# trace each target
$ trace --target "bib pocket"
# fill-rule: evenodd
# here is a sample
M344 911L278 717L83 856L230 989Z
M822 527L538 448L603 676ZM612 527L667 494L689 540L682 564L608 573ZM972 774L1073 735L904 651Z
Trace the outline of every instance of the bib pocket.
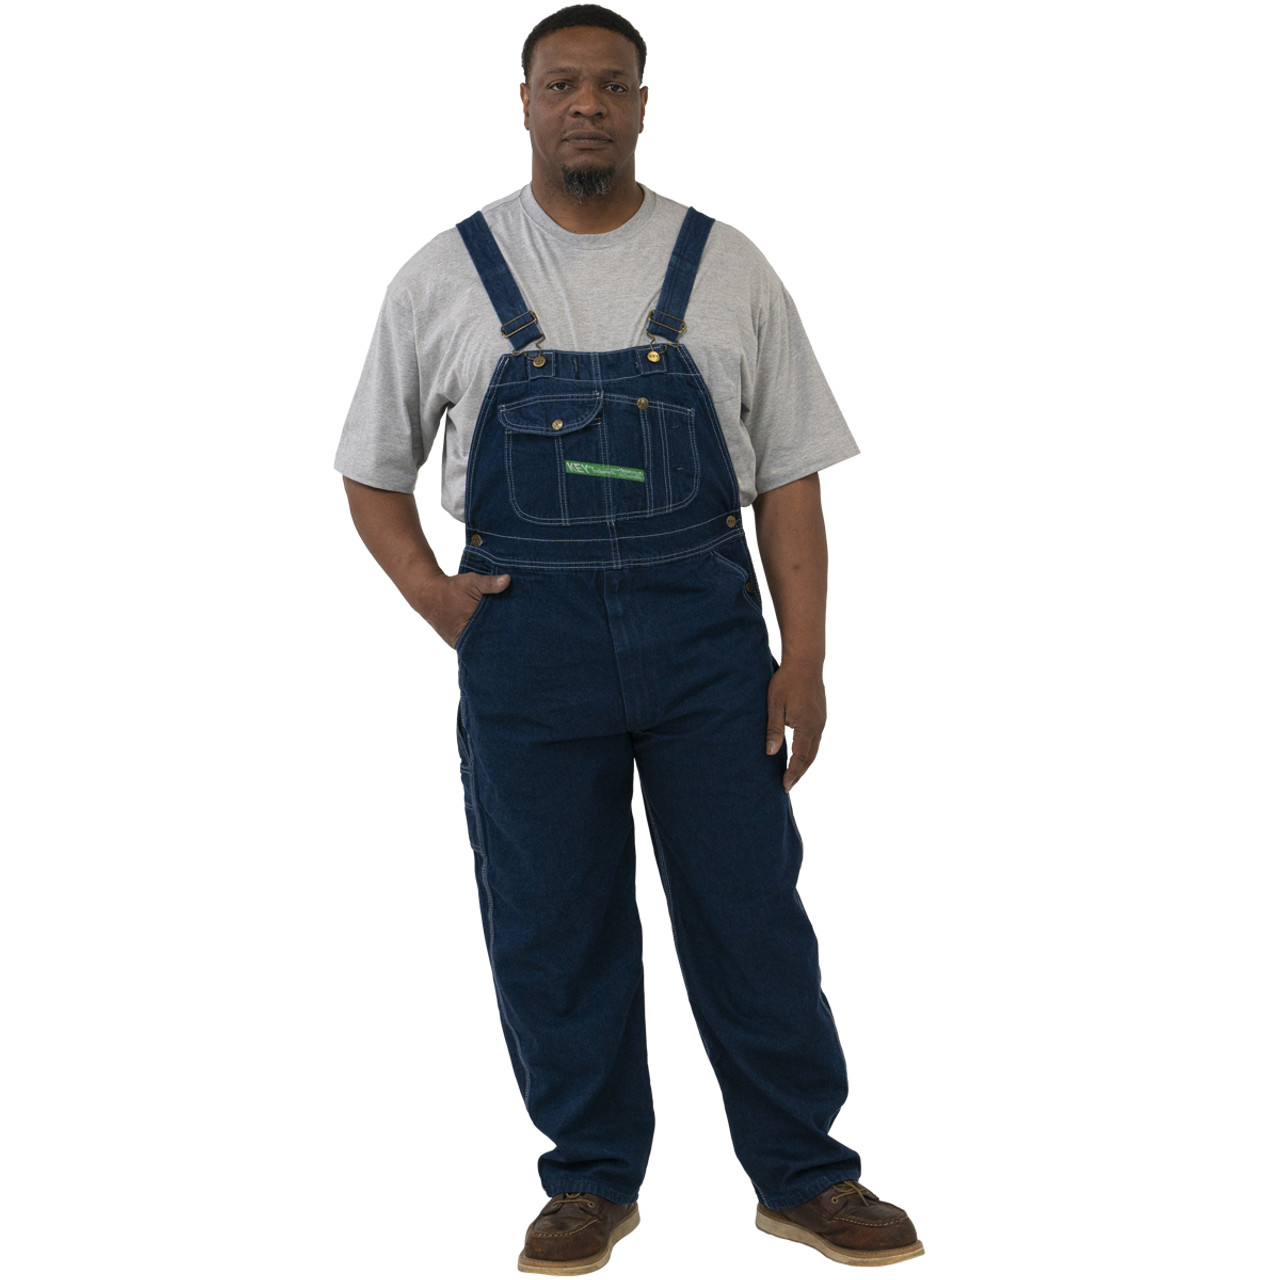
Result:
M698 489L699 467L694 409L660 401L609 394L600 391L550 392L500 405L498 417L505 430L505 455L509 500L518 517L533 523L567 525L618 521L664 514L691 502Z

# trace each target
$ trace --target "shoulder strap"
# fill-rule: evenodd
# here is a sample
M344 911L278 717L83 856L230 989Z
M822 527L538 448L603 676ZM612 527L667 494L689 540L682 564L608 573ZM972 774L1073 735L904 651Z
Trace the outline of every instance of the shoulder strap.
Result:
M668 265L657 307L650 315L646 331L652 337L677 342L685 329L684 317L703 250L714 220L690 207L685 216Z
M482 213L478 212L456 225L500 321L500 330L516 351L530 342L541 340L544 336L538 325L536 314L527 308L518 287Z

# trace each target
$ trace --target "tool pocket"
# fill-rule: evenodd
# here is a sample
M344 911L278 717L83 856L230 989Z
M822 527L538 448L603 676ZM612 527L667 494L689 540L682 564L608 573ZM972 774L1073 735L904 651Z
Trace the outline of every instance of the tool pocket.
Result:
M548 392L501 405L498 416L504 428L508 491L512 508L521 519L535 523L565 525L606 522L662 514L691 502L698 488L698 462L692 409L647 399L604 394L600 390Z

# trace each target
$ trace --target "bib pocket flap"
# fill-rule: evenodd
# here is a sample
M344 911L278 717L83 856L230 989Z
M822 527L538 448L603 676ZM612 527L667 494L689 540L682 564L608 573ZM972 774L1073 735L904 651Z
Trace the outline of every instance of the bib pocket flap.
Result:
M561 394L544 394L505 404L500 407L500 419L507 430L527 434L561 437L583 429L599 416L603 405L603 388L592 391Z

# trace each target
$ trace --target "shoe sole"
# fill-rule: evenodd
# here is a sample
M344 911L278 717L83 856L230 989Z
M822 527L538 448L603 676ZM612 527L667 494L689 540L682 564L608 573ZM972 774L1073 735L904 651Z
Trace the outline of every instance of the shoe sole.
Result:
M832 1245L820 1236L787 1219L774 1216L762 1206L757 1206L756 1225L758 1229L775 1237L807 1245L815 1249L831 1260L853 1266L872 1266L889 1265L923 1255L924 1248L921 1242L893 1249L866 1251L842 1249Z
M638 1206L614 1228L603 1250L592 1257L563 1262L557 1262L528 1259L522 1250L518 1260L518 1270L522 1272L561 1276L570 1276L586 1274L600 1269L608 1263L614 1245L632 1231L639 1223Z

